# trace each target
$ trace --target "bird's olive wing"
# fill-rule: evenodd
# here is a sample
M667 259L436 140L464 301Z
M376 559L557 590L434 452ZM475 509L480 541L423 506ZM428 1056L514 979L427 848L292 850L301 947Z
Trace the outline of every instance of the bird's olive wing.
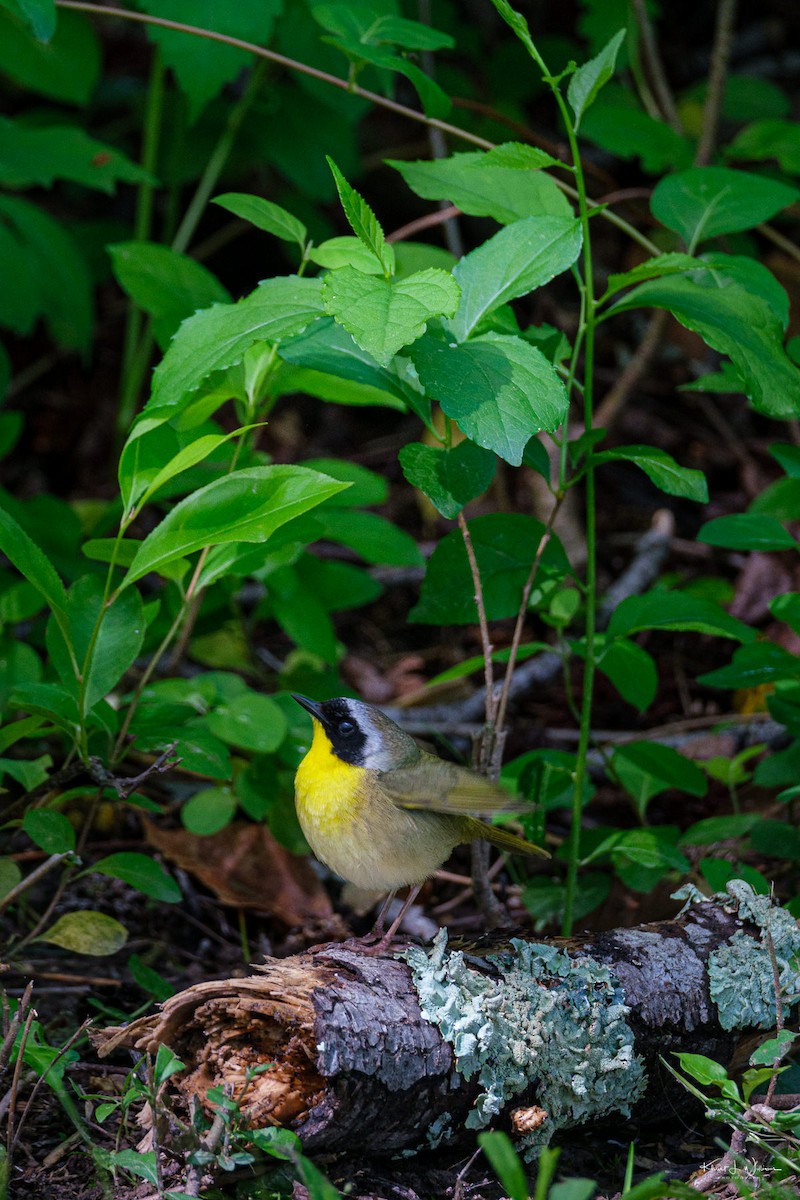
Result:
M447 814L492 818L494 814L527 811L528 806L517 801L498 785L472 771L425 754L414 766L381 773L379 779L382 790L398 807L425 810Z

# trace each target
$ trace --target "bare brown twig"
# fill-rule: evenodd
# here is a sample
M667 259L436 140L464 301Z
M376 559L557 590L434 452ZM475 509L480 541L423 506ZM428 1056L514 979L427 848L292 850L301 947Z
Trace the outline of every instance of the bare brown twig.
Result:
M707 93L704 108L701 134L694 160L697 166L705 165L712 159L722 107L736 15L736 0L718 0L716 8L716 22Z

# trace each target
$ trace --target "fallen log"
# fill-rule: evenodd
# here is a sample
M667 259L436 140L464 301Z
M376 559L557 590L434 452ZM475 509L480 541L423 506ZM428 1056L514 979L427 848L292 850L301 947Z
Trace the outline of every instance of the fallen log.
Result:
M161 1011L94 1035L103 1055L122 1047L150 1053L165 1042L187 1066L168 1082L186 1108L195 1096L210 1110L207 1089L224 1084L239 1101L246 1126L283 1125L295 1130L306 1149L381 1154L434 1145L466 1128L479 1128L502 1117L530 1150L547 1143L557 1130L609 1116L663 1110L668 1076L659 1059L674 1050L699 1052L727 1064L742 1033L775 1026L775 972L785 998L800 992L800 931L792 916L741 881L733 881L724 895L708 900L696 894L676 920L552 941L517 938L499 946L451 950L443 929L431 950L406 949L401 957L370 958L353 949L335 947L266 963L251 977L198 984L164 1002ZM247 1073L267 1062L275 1065L252 1078Z

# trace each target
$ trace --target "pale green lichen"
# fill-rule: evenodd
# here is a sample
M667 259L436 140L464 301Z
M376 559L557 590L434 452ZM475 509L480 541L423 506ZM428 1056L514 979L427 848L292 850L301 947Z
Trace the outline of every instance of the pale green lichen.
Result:
M548 1113L548 1121L522 1141L531 1151L543 1146L558 1129L617 1112L627 1116L646 1086L643 1062L634 1052L634 1037L626 1019L629 1012L621 990L606 967L587 956L570 956L552 946L512 940L510 952L486 958L498 975L491 976L470 968L461 952L448 952L446 930L442 929L430 953L412 947L406 954L420 998L423 1015L437 1026L453 1049L458 1073L466 1079L477 1078L481 1091L465 1123L474 1129L487 1125L510 1101L532 1089L532 1098Z
M769 896L756 894L750 885L741 880L733 880L726 886L727 895L714 898L730 907L733 903L739 917L756 925L760 931L758 938L746 930L739 930L723 945L710 954L708 966L710 996L717 1005L720 1024L725 1029L756 1027L767 1028L775 1025L777 1015L775 969L784 1006L791 1005L800 990L800 930L795 920L786 910L772 903ZM771 938L774 955L774 967L769 943Z

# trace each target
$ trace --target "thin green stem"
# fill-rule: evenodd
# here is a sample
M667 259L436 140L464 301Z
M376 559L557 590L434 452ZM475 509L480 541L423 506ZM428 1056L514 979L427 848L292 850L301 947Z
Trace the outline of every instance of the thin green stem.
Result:
M134 225L134 240L147 241L151 237L155 189L153 178L156 168L162 121L164 92L164 68L160 52L156 46L153 55L143 128L142 167L152 177L139 184ZM145 322L141 310L130 300L125 332L122 361L120 406L117 417L117 434L120 439L125 436L132 419L141 380L136 365L139 357Z

